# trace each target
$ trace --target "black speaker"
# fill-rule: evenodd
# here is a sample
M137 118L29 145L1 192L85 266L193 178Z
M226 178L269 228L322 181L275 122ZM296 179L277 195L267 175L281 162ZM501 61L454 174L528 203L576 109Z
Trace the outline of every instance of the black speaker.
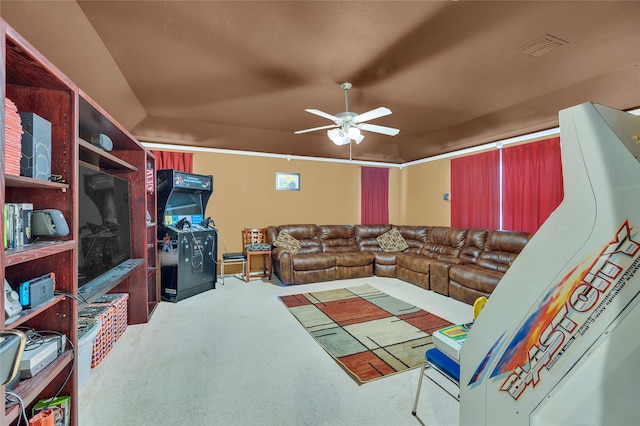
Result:
M50 180L51 172L51 123L43 118L34 113L20 112L23 130L22 141L22 154L20 164L20 175L42 180Z

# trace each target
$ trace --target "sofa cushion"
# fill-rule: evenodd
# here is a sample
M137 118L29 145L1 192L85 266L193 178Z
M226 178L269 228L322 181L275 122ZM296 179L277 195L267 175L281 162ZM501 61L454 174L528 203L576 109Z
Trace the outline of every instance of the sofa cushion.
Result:
M394 227L389 231L377 237L376 239L383 251L388 252L399 252L404 250L408 248L409 246L400 233L397 228Z
M292 257L293 271L308 271L321 270L333 268L335 271L336 261L336 256L328 253L311 253L307 254L299 254Z
M320 239L322 246L323 252L359 252L356 242L352 226L348 225L320 225L318 227Z
M424 256L420 254L410 253L398 253L396 257L396 264L398 268L402 268L416 272L425 273L425 274L429 273L429 269L430 263L433 259Z
M466 262L461 263L475 263L479 255L482 251L484 247L487 235L489 231L486 229L473 228L468 230L463 246L458 257Z
M390 252L379 251L371 253L375 255L375 261L376 265L396 265L396 257L399 252Z
M286 232L299 241L301 245L298 254L314 253L318 253L322 252L322 247L318 233L318 227L314 224L295 224L293 225L284 225L278 226L278 232Z
M391 225L385 224L383 225L354 225L354 234L360 251L382 251L376 239L380 235L391 230Z
M429 227L423 226L417 226L399 225L395 226L405 240L409 247L406 251L417 253L419 252L426 242L428 233Z
M299 252L301 245L299 241L286 232L280 232L277 237L273 244L276 247L280 247L288 251L293 254L297 254Z
M490 297L490 293L481 292L461 285L455 282L456 281L451 281L449 285L449 297L467 304L472 306L477 298L482 296L486 297Z
M476 261L477 265L489 270L499 271L503 273L507 271L513 261L514 261L531 237L531 234L524 232L502 231L489 231L486 240L484 248Z
M364 266L373 264L375 258L373 253L369 252L352 252L348 253L347 252L343 253L340 253L335 256L336 260L336 266L352 267L359 266Z
M443 227L433 227L429 229L426 243L419 253L429 257L436 258L443 255L448 256L457 257L460 251L463 246L466 235L466 229Z
M473 265L453 265L450 267L449 274L450 280L464 287L478 291L487 294L491 294L505 273L494 270L489 270L479 266Z

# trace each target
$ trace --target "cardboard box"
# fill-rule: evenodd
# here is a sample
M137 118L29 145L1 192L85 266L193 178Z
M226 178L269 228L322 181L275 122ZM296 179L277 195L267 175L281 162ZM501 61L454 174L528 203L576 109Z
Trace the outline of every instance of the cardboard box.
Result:
M37 402L32 409L32 415L35 415L45 409L53 410L54 416L54 426L70 426L70 396L61 396L53 399L44 399Z

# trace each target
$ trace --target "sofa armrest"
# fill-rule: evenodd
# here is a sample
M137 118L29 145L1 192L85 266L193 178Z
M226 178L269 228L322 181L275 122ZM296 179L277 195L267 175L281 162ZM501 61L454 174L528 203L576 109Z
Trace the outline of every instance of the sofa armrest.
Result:
M430 267L430 274L429 278L430 284L430 289L438 293L448 296L449 294L449 270L453 263L449 263L438 261L432 261Z
M287 250L283 248L279 247L274 247L272 251L272 257L273 269L276 274L283 284L289 284L293 283L293 255Z

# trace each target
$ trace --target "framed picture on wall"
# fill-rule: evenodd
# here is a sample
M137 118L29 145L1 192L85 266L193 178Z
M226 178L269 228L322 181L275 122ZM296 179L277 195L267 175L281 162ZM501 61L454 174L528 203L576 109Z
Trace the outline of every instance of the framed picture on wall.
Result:
M292 173L276 172L276 190L296 191L300 190L300 173Z

